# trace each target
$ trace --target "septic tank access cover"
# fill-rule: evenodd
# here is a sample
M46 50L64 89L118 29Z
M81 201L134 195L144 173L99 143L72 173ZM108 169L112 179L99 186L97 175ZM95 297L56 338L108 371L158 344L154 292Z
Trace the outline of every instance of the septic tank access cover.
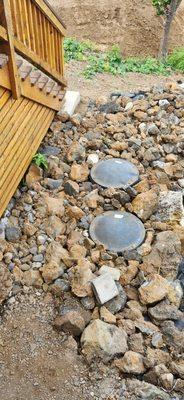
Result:
M132 250L136 248L142 244L145 238L145 229L143 224L137 217L130 213L124 212L113 211L109 211L102 214L96 217L92 222L90 226L90 235L93 241L97 244L104 245L106 249L115 252L123 252L127 250Z
M91 176L92 180L103 187L107 187L120 188L125 189L134 184L138 182L139 178L139 174L138 170L135 165L123 159L113 158L114 159L103 160L99 162L92 168L91 172Z

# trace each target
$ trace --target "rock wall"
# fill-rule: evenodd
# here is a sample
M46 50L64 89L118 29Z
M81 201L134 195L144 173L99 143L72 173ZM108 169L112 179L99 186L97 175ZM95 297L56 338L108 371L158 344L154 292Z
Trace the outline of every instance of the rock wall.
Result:
M162 19L155 16L155 11L151 4L151 0L100 0L97 2L94 0L49 0L50 3L56 10L63 19L67 26L69 36L75 36L81 39L90 39L98 43L106 45L119 44L122 50L124 55L128 56L145 55L157 55L162 29ZM171 38L170 45L171 49L176 46L184 46L184 0L183 0L172 27Z

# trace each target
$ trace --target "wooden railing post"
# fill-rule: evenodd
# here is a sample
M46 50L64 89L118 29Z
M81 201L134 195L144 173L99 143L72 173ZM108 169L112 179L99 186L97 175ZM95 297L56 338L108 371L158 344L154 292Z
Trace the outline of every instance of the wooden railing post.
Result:
M16 63L15 52L14 43L13 32L12 17L10 4L10 0L3 0L4 10L5 22L5 26L7 33L7 37L8 41L6 44L7 49L7 53L9 57L9 69L11 85L12 93L14 99L18 99L21 95L21 93L20 80Z

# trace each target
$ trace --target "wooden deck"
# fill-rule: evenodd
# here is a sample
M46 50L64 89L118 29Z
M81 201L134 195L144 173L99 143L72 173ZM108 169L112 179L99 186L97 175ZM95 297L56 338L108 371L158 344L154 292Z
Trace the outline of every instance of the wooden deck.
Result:
M45 1L41 0L0 0L0 217L1 217L30 163L49 127L56 112L60 109L65 90L66 83L64 77L63 46L63 41L66 29Z

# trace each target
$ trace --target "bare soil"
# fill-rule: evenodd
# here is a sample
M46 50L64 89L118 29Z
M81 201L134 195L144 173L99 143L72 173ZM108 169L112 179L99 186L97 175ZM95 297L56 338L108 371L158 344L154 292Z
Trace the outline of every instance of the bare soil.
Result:
M140 90L148 90L154 85L161 85L172 80L176 80L183 79L183 75L179 74L173 74L169 77L153 75L149 75L137 73L128 73L123 76L114 76L110 74L97 74L94 78L90 80L83 77L82 72L85 66L85 62L79 62L71 61L66 67L66 76L69 90L76 90L80 92L81 96L81 104L78 110L80 112L85 111L87 105L90 99L96 100L101 96L108 97L111 93L116 92L132 92Z
M160 40L162 33L162 18L156 16L155 11L150 0L59 0L49 0L50 3L61 17L66 24L68 36L75 36L81 39L90 39L102 45L109 45L118 44L121 48L124 56L152 55L156 55L158 52ZM179 46L184 46L184 0L183 0L179 8L174 21L171 32L170 49Z

